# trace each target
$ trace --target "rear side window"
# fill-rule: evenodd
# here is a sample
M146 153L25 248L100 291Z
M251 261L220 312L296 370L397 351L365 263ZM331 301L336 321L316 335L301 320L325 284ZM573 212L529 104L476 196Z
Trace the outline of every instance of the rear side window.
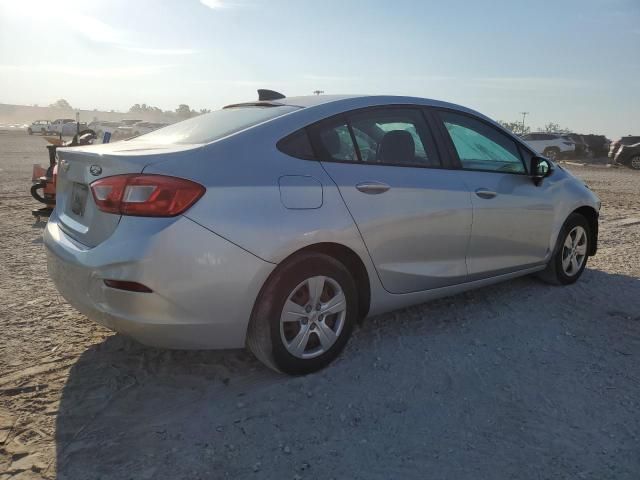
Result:
M441 110L439 114L453 143L463 168L473 170L495 171L509 173L526 173L516 142L495 128L481 121L469 116Z
M316 159L307 133L305 129L302 129L284 138L277 143L277 148L282 152L288 155L298 158L311 160Z
M201 144L211 142L253 126L297 110L300 107L286 106L252 106L250 107L236 107L219 110L182 121L141 136L135 138L135 142L144 142L164 144Z
M369 109L354 112L313 125L309 129L311 140L320 159L324 161L351 162L359 162L377 165L440 167L440 163L433 140L421 111L417 109L392 107Z
M356 113L348 116L361 154L362 161L370 163L378 163L394 165L439 167L440 163L437 157L428 128L421 112L415 109L395 108L381 108Z
M313 127L316 146L322 159L327 161L350 162L357 162L359 159L347 123L342 119L338 119L319 123Z

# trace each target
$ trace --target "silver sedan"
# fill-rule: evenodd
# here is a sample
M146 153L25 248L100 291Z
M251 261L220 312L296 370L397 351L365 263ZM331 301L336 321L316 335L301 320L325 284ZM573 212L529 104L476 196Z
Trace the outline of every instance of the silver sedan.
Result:
M595 194L563 168L533 152L525 143L480 113L453 104L418 98L383 96L321 96L289 98L264 90L259 101L233 105L124 142L58 150L57 206L45 230L49 272L61 294L80 311L101 324L150 345L171 348L208 349L247 347L268 366L294 375L323 368L340 353L358 319L532 273L555 285L575 283L596 250L600 202Z

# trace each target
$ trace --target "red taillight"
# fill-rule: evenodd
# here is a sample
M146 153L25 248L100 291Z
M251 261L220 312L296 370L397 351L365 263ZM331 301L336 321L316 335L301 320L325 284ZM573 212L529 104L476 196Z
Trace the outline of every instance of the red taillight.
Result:
M131 174L106 177L91 183L91 190L97 207L102 211L121 215L138 216L171 217L181 214L193 205L205 193L205 188L197 183L181 178L160 175Z

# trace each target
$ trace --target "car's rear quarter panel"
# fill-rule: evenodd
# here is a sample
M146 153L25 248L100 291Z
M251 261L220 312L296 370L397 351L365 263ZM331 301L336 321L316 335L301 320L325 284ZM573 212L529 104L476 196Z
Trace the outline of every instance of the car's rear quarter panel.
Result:
M144 173L160 173L178 176L196 181L207 187L207 193L184 215L267 262L280 263L293 253L307 247L323 243L335 243L353 250L363 262L368 273L373 298L381 298L375 292L384 293L359 232L335 184L318 162L291 157L276 149L277 140L301 127L297 122L278 125L266 124L248 131L249 135L239 134L211 144L187 158L155 164L146 168ZM322 187L322 205L318 208L287 208L282 201L279 180L285 176L316 180ZM299 187L289 181L288 188L307 189L306 182L301 182ZM371 306L375 312L375 300ZM299 196L292 192L291 198Z

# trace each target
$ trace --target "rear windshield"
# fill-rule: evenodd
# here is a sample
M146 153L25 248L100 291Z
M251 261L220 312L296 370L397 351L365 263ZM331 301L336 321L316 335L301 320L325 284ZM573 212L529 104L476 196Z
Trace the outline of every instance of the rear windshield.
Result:
M291 106L253 106L249 107L237 107L224 109L205 114L174 124L135 138L136 141L164 144L199 144L211 142L255 125L291 112L300 108Z

